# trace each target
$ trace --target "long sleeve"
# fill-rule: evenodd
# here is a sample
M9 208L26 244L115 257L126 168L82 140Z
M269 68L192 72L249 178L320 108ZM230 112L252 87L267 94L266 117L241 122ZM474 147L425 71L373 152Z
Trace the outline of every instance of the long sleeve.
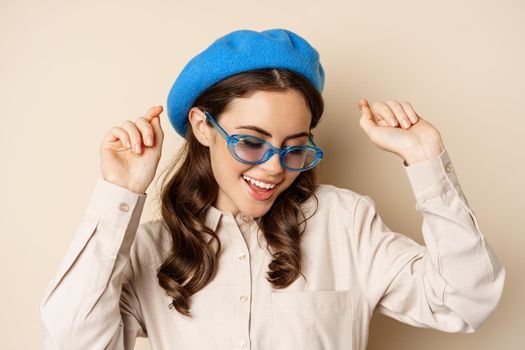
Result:
M129 261L130 249L135 237L147 194L138 194L98 178L86 212L75 234L57 273L47 286L41 301L40 308L41 317L45 327L44 344L46 349L100 349L127 350L133 348L137 336L146 336L139 305L132 283L132 276L124 274L129 270Z
M403 164L416 198L416 210L423 215L422 232L425 245L420 245L402 234L389 229L378 214L373 200L365 195L360 198L356 206L354 221L355 242L361 271L360 277L371 307L384 314L408 324L420 327L428 327L450 332L474 332L493 312L500 299L505 279L505 271L485 239L476 216L465 197L446 149L435 158L408 166Z

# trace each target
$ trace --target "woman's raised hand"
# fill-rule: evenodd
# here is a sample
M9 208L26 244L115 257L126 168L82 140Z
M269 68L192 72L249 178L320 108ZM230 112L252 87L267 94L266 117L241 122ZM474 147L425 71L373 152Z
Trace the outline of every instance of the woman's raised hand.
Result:
M374 102L371 107L366 99L361 99L358 103L358 107L362 114L359 122L361 127L366 133L374 144L381 149L397 154L402 158L410 165L438 156L442 151L444 147L440 133L437 128L417 114L409 102L390 101L384 102L382 101Z
M103 179L112 183L126 188L137 193L144 193L154 178L161 154L164 135L160 123L160 114L163 110L163 106L155 106L150 108L144 117L140 117L134 122L127 120L119 127L112 127L105 136L100 147L101 170Z

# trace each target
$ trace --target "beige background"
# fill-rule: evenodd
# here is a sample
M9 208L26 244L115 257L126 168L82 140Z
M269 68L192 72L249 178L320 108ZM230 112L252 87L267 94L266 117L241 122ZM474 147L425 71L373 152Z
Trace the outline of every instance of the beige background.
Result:
M55 273L87 205L99 172L98 146L109 127L140 116L152 105L165 104L168 90L185 63L215 39L237 28L262 30L282 26L303 35L319 50L326 73L326 112L315 136L328 155L320 167L322 181L373 196L384 219L391 228L422 242L420 231L421 220L399 157L376 148L359 127L356 103L360 97L376 100L409 100L420 114L440 130L466 196L476 213L490 243L508 270L503 299L493 316L474 334L450 334L414 328L380 316L373 318L368 349L523 349L525 338L523 220L525 206L524 119L525 4L518 0L480 1L315 1L128 1L0 1L0 90L2 167L0 173L2 183L0 261L3 271L0 305L0 349L41 349L42 329L38 309L43 288ZM180 141L163 113L166 136L160 168L174 155ZM156 187L151 185L144 220L156 216ZM136 349L150 349L146 340L138 340Z

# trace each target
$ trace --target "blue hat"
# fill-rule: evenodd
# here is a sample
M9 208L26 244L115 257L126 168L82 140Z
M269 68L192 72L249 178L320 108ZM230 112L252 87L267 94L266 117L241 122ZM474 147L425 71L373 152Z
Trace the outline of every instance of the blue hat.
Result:
M214 41L211 45L188 62L179 75L170 90L167 101L167 111L170 122L180 136L185 137L188 113L197 97L209 87L227 77L246 71L263 68L286 68L301 74L310 80L317 90L321 93L324 86L324 71L319 59L319 53L302 37L286 29L272 29L259 32L251 30L236 30Z

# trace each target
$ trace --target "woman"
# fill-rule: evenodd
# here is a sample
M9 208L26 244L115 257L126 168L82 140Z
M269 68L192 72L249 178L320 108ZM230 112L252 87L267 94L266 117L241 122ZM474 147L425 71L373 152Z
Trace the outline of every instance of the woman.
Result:
M365 349L368 333L368 326L374 309L408 324L454 332L474 332L491 313L500 299L505 271L482 236L476 217L463 194L438 130L418 115L409 103L394 101L373 103L372 108L366 100L359 101L360 125L377 147L401 156L423 219L424 247L387 227L377 213L373 199L357 192L315 182L315 168L324 154L311 135L323 112L324 73L317 51L301 37L288 30L276 29L258 32L243 29L220 38L186 65L168 95L168 114L173 127L186 141L162 189L162 219L139 223L147 190L155 175L162 148L163 132L160 121L162 106L151 107L145 116L110 129L100 146L102 178L98 180L90 204L59 271L46 290L40 310L46 327L46 346L51 349L133 349L136 337L148 337L153 349Z

